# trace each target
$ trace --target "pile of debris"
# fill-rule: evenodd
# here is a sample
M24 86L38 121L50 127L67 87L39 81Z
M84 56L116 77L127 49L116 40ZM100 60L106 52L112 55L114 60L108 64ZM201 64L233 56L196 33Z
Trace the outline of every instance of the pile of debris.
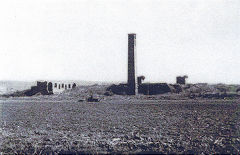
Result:
M232 85L218 84L211 85L204 83L201 83L197 84L189 84L185 86L184 91L187 96L192 99L197 98L214 99L230 99L239 98L240 96L240 95L237 90L237 88L240 86L236 85Z

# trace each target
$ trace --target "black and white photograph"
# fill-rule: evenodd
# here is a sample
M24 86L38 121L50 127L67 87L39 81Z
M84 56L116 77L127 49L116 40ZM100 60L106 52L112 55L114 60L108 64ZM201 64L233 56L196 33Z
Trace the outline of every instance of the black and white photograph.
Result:
M59 154L63 155L96 154L240 154L240 0L235 0L0 0L0 155L20 154L39 155L52 155Z

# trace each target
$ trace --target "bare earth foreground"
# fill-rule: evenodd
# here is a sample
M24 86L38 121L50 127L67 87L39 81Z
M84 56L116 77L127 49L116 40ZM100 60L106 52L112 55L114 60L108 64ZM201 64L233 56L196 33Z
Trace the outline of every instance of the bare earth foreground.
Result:
M240 100L227 101L221 100L216 101L198 100L156 100L152 101L146 100L114 100L104 101L97 103L92 103L72 101L28 100L7 100L0 100L1 123L0 134L0 152L8 154L19 153L35 154L58 153L159 153L231 153L238 154L240 150Z

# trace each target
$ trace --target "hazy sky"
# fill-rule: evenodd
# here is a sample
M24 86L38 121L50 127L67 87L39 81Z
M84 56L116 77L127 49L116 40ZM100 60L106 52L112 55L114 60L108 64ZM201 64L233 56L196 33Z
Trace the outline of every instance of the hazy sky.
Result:
M5 0L0 2L0 80L36 80L40 79L49 80L76 80L99 81L123 81L127 80L127 33L137 33L137 75L145 75L146 81L163 82L175 82L176 75L183 75L187 74L189 77L188 81L194 83L198 82L221 83L240 83L240 0L100 0Z

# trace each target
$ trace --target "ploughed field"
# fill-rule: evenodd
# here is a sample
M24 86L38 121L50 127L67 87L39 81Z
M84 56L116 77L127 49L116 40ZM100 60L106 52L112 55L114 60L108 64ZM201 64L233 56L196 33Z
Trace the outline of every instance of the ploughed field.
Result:
M67 101L16 101L7 100L5 101L0 101L1 122L0 135L0 152L5 153L26 153L31 154L62 153L203 153L239 153L240 149L240 105L239 101L208 101L204 100L196 101L191 100L187 101L169 101L165 100L151 101L143 101L139 100L133 101L114 101L94 103Z

